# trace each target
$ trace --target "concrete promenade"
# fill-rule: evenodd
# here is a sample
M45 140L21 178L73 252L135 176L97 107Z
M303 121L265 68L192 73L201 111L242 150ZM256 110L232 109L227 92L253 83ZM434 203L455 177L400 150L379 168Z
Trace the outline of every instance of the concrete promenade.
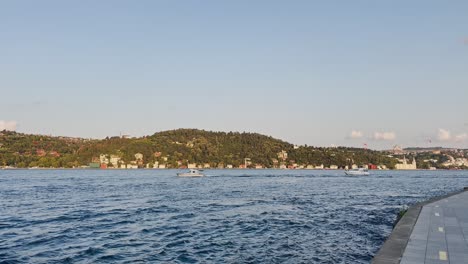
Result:
M424 264L442 263L459 264L468 264L468 191L465 187L464 191L438 198L410 207L405 215L396 226L389 238L374 258L372 263L377 264Z

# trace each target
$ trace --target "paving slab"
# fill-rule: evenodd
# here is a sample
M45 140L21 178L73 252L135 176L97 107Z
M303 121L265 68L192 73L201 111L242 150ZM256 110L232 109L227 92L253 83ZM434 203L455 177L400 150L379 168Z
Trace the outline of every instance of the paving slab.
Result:
M463 191L437 198L412 206L398 223L390 236L371 262L374 264L384 264L388 263L397 264L430 264L434 263L453 264L468 264L468 190L466 187Z

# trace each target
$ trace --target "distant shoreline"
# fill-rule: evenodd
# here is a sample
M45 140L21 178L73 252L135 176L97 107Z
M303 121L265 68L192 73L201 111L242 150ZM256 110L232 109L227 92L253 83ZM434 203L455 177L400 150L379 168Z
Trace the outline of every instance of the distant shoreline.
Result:
M123 136L91 141L79 138L57 137L25 134L9 131L0 131L0 166L7 169L22 168L28 169L71 168L134 169L140 168L167 169L205 168L210 169L220 168L233 169L301 169L314 170L331 169L329 170L364 168L375 170L397 169L401 170L428 169L468 169L468 150L435 148L427 149L403 149L397 146L390 150L378 151L365 148L347 147L320 147L304 145L297 145L259 133L217 132L194 129L178 129L159 132L149 136L134 138Z
M153 171L188 170L185 168L145 168L131 169L109 168L104 169L98 168L0 168L0 170L80 170L103 171L140 171L145 170L149 171ZM345 171L345 169L291 169L269 168L263 168L259 169L251 168L234 168L230 169L226 168L206 168L200 170L215 170L238 171L260 171L264 170L287 171ZM401 170L393 169L380 170L370 170L373 171L464 171L468 170L468 169L439 169L435 170L427 169Z

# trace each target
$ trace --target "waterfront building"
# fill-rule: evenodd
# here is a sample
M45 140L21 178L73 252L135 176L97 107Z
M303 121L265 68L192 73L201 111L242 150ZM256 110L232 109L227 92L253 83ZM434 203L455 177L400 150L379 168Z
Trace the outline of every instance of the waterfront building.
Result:
M396 164L395 169L400 170L416 170L417 168L415 159L413 157L413 160L411 164L407 163L407 161L405 157L404 158L402 163Z
M96 162L93 162L89 163L89 165L90 168L96 168L94 169L99 168L100 168L100 163Z
M111 164L112 164L114 168L118 168L119 166L119 165L121 158L119 156L115 155L111 155L109 160Z

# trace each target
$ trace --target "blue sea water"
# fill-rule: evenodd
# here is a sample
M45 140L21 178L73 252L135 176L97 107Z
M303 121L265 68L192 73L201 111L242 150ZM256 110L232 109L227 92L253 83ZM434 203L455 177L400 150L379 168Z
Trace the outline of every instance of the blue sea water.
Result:
M0 174L0 263L368 263L390 233L398 211L403 207L428 198L459 190L468 185L468 171L374 171L369 177L346 177L342 171L270 170L207 170L204 178L177 178L175 170L2 170Z

